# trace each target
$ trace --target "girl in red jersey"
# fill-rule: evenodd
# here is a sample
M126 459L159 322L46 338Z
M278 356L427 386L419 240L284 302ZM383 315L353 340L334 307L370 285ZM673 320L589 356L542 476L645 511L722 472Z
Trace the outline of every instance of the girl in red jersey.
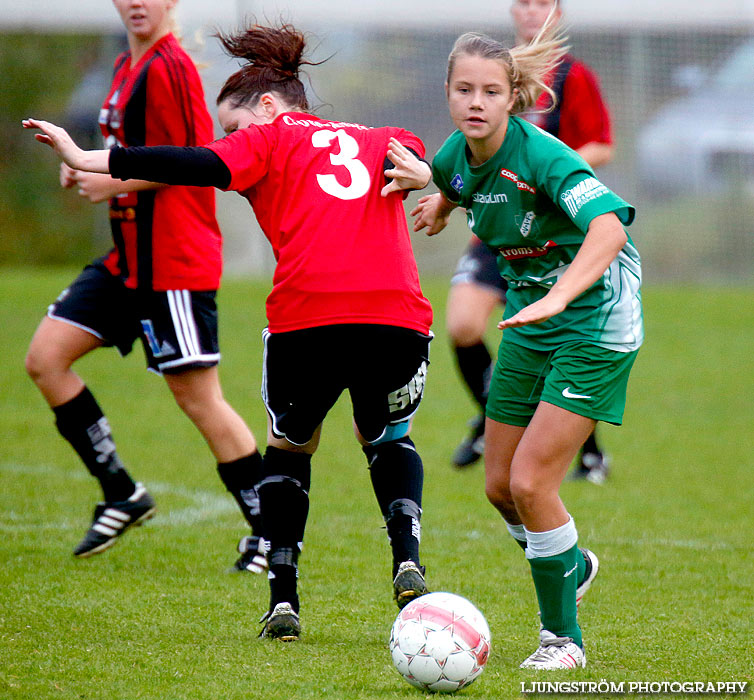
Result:
M248 62L226 82L218 98L220 120L228 136L203 148L164 147L81 152L64 130L42 121L26 120L24 126L43 130L37 139L52 146L71 167L127 178L143 176L174 184L210 185L240 192L250 203L277 259L272 291L267 300L263 395L269 418L268 442L259 489L264 532L270 543L269 557L271 598L262 635L285 640L297 639L300 631L297 585L298 559L308 511L312 456L318 445L322 421L343 390L348 389L353 403L354 429L368 459L373 487L385 521L393 555L393 590L399 608L427 590L418 554L424 466L409 435L410 421L422 397L427 368L432 310L421 291L403 206L403 190L424 188L431 179L421 140L408 131L392 127L374 128L310 115L300 73L306 41L301 33L287 25L277 28L255 26L234 36L220 37L227 52Z
M49 308L32 339L25 368L54 412L58 431L67 439L102 486L105 501L96 507L93 523L73 554L85 558L108 548L129 527L151 516L156 507L148 491L132 480L118 456L107 419L91 393L71 367L76 360L102 346L116 346L124 356L140 336L150 369L163 375L179 406L197 426L217 460L220 475L252 526L258 528L258 504L254 490L262 463L252 432L222 396L217 369L219 358L215 297L221 274L221 235L215 219L214 192L193 187L171 187L145 180L118 181L107 175L87 172L61 165L61 184L94 202L108 200L114 247L106 256L92 262ZM101 109L99 120L106 147L169 144L191 147L213 139L213 128L196 68L171 32L173 0L113 0L128 34L129 49L117 58L112 85ZM258 539L247 540L238 566L258 571L265 563Z

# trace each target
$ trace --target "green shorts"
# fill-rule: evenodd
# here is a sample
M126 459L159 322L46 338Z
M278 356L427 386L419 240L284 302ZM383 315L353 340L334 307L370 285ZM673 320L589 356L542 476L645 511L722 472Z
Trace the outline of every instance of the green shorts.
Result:
M551 351L539 351L509 342L501 342L487 402L486 415L495 421L522 427L528 425L540 401L544 401L583 416L617 425L621 425L625 406L628 377L639 350L625 353L609 350L587 342L569 342Z

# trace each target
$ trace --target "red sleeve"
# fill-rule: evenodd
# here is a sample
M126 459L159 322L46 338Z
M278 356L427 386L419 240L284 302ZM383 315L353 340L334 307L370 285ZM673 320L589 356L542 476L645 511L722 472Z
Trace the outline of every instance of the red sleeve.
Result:
M574 150L592 142L612 144L612 136L609 112L601 93L598 78L585 64L575 61L569 72L564 85L560 119L559 138Z
M399 141L404 146L412 150L417 154L419 158L424 158L426 154L426 149L424 143L418 137L408 130L396 128L395 133L391 135Z
M272 125L267 125L263 127L252 125L234 132L225 137L207 145L208 148L218 155L231 172L231 182L227 190L242 192L252 187L269 171L271 156L274 151L275 145L274 131Z
M200 79L194 66L187 57L172 50L170 46L164 46L150 63L147 81L147 105L145 146L158 145L199 146L211 141L214 136L211 118L208 112Z

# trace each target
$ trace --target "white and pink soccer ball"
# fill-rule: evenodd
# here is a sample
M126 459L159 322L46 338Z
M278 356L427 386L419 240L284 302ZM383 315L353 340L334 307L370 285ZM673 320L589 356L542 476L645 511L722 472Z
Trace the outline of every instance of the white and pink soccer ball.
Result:
M394 665L400 674L412 685L424 690L435 692L454 692L469 685L482 673L490 652L491 637L488 625L483 615L471 602L461 596L445 592L435 592L417 598L401 610L393 624L389 645Z

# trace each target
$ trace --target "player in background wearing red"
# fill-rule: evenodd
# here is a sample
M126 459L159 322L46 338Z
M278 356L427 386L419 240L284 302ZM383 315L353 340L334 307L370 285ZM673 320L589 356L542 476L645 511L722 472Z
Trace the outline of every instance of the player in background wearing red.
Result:
M476 462L484 452L484 412L494 361L484 341L484 336L491 316L500 304L504 304L507 285L498 272L495 254L473 234L452 278L447 307L447 327L459 371L473 398L480 408L480 414L470 422L470 432L453 454L452 463L462 469ZM522 116L570 146L593 168L607 164L614 156L609 112L602 97L597 77L589 67L569 53L546 79L556 97L555 104L548 93L543 92L533 109ZM552 11L555 21L560 21L562 14L562 0L513 0L511 11L516 33L515 45L529 44L543 26ZM608 474L607 458L592 432L582 447L574 477L585 478L594 483L602 483Z
M52 146L71 166L126 179L145 175L164 182L212 186L237 191L249 201L278 261L268 299L262 393L269 416L268 445L263 462L263 478L258 488L265 536L269 539L270 601L262 635L289 641L299 638L298 560L308 514L312 456L317 448L323 419L344 389L348 388L353 406L354 430L367 458L374 491L386 524L393 557L393 592L399 607L427 591L419 551L423 464L409 435L411 419L422 397L428 362L432 309L421 290L403 205L405 190L425 188L431 175L420 139L406 130L390 127L376 128L312 116L299 75L305 48L304 36L289 24L274 28L258 26L220 39L228 53L247 62L227 80L218 97L218 117L228 136L203 148L118 148L112 151L80 151L64 130L45 122L26 120L24 126L43 130L37 139Z
M109 548L125 530L154 514L155 503L142 484L135 483L119 458L109 424L92 393L71 367L78 359L101 347L116 346L124 356L140 336L150 370L161 373L178 404L202 433L217 461L220 476L238 503L252 528L259 529L258 500L253 488L260 476L261 458L251 431L223 397L218 376L217 312L215 298L221 275L221 236L215 217L214 191L183 186L171 187L145 180L118 181L107 175L86 172L61 164L61 186L74 189L92 202L108 201L114 248L105 256L92 262L50 307L34 335L26 359L26 369L55 414L57 427L101 485L105 502L96 506L93 523L73 554L85 558ZM112 84L98 118L106 147L169 144L192 147L212 140L213 128L197 70L171 31L174 0L113 0L127 31L129 50L117 57ZM254 548L239 559L239 567L261 571L266 563L255 533Z

